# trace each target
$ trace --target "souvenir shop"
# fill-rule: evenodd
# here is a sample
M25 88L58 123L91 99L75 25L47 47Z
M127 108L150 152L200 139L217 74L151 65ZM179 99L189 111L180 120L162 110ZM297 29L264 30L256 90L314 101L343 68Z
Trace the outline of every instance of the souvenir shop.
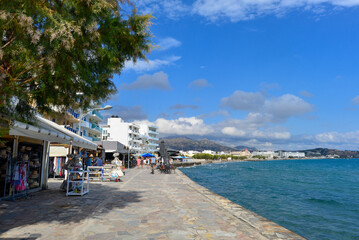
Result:
M4 136L0 139L0 199L15 199L21 197L25 197L32 192L47 188L49 160L50 143L68 144L72 149L72 144L83 147L86 146L96 150L97 145L85 139L50 121L37 116L37 122L36 126L16 121L11 122L9 133ZM62 170L63 158L57 160L56 172L60 175L64 173Z

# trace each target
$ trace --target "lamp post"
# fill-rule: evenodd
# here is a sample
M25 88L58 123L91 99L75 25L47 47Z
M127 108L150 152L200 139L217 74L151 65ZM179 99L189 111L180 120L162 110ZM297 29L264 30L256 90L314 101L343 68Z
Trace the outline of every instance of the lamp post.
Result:
M81 108L80 111L80 119L79 126L78 135L82 136L81 135L81 128L82 118L88 114L89 112L97 110L108 110L112 109L112 106L108 105L104 106L106 107L100 108L94 108L87 111L83 113L81 113Z

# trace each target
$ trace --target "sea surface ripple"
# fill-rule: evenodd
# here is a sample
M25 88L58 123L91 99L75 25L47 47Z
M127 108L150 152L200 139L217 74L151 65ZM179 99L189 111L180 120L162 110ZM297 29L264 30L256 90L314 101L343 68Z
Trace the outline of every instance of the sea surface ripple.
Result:
M359 239L359 159L317 159L315 160L293 160L250 162L237 162L210 164L187 168L181 168L182 172L196 182L212 191L229 199L236 203L285 227L310 240L346 240Z

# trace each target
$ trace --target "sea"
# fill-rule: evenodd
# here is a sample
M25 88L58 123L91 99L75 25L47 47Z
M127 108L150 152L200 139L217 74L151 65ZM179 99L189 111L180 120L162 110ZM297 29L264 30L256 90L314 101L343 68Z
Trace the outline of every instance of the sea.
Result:
M359 159L307 159L303 160L288 160L233 162L220 163L203 165L186 168L181 168L181 171L194 181L212 191L306 238L310 240L359 240Z

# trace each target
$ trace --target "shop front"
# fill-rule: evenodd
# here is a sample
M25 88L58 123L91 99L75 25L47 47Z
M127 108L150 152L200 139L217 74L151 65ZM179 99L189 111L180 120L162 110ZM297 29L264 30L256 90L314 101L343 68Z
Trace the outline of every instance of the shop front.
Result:
M36 126L16 121L11 121L9 132L0 139L0 199L15 199L19 197L25 197L32 192L47 188L49 164L49 159L50 143L64 144L72 148L72 146L85 147L97 149L97 145L83 138L52 122L41 117L37 116Z

